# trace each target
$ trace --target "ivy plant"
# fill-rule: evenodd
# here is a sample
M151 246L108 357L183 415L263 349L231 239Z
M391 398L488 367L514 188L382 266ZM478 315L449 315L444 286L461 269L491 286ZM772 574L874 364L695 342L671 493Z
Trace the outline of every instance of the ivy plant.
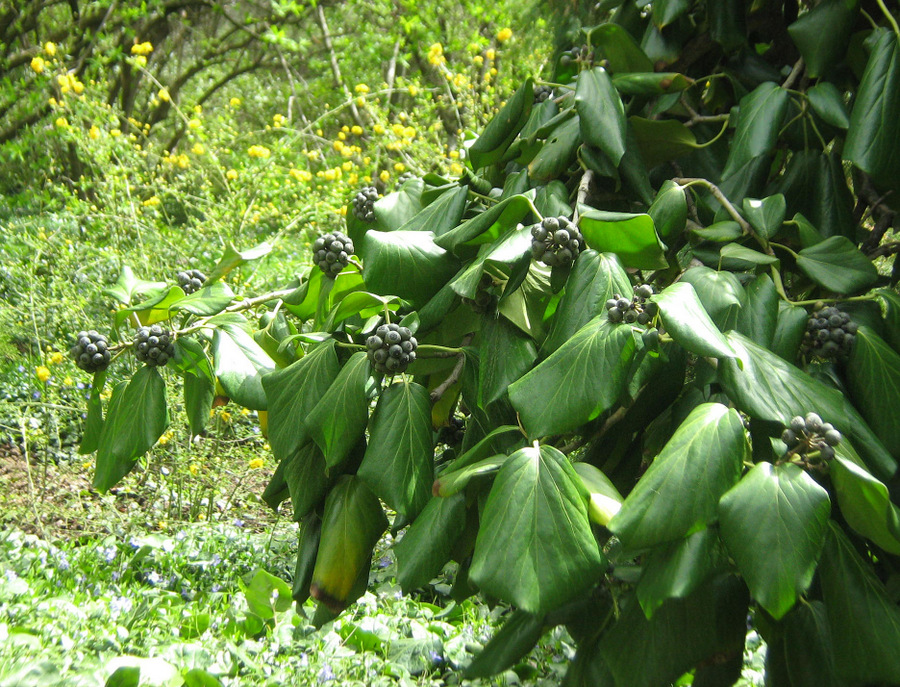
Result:
M571 48L559 52L550 79L524 81L467 151L467 170L458 180L427 174L384 196L359 193L343 234L317 243L324 266L291 276L281 291L236 298L221 278L267 249L229 250L197 292L140 280L126 269L110 295L120 301L110 351L127 353L130 324L169 326L175 349L166 369L181 376L191 432L201 433L216 395L260 412L278 467L263 496L273 508L288 498L300 530L293 598L317 600L316 622L327 622L365 592L374 544L388 528L395 533L399 583L407 592L426 586L453 560L455 600L478 592L515 609L465 673L481 677L516 666L549 628L564 624L578 645L565 685L665 685L692 671L693 685L732 684L739 678L748 616L768 643L767 680L771 685L900 683L900 480L900 332L895 201L900 182L900 58L897 21L882 4L825 0L802 12L770 3L656 1L642 11L630 0L599 3L608 20L578 34ZM104 411L99 393L107 372L97 372L83 449L97 452L95 487L107 490L133 467L168 424L158 364L117 385Z

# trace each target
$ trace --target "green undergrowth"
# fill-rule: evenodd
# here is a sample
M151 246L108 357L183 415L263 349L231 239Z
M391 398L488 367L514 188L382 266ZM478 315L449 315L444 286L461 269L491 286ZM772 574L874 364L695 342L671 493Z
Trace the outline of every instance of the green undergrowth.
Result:
M172 534L125 534L52 543L14 529L0 535L0 563L5 572L0 578L0 684L4 687L122 684L129 668L140 668L140 685L264 685L340 683L350 685L557 684L574 648L565 632L551 632L527 659L495 680L460 680L458 671L489 638L508 610L468 600L458 604L448 600L449 579L436 579L431 596L403 597L394 579L395 565L383 539L373 561L370 590L355 606L337 620L317 630L310 622L315 609L310 603L297 610L291 602L287 581L292 577L296 527L280 519L267 531L252 530L239 523L189 525Z

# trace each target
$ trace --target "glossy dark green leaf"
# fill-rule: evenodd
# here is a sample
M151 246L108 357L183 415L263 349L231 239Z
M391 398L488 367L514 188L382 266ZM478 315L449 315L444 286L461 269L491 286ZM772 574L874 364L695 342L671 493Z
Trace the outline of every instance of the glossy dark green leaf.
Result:
M748 453L748 444L738 412L716 403L707 403L696 407L681 424L624 501L622 508L609 524L609 529L618 536L628 551L637 551L683 538L706 527L714 518L720 497L740 479L742 464Z
M148 296L155 292L164 290L168 285L164 282L160 282L143 280L136 277L132 268L127 265L123 265L115 284L104 289L103 293L109 296L119 303L130 305L135 296L139 295Z
M345 460L354 446L365 432L368 416L367 386L370 375L370 365L365 352L360 351L354 354L342 369L328 389L310 411L305 422L307 428L324 454L329 470L339 465Z
M697 355L721 358L730 358L735 356L735 352L713 322L701 303L694 288L690 283L683 281L671 285L658 294L653 295L650 300L659 306L659 315L667 332L680 346Z
M574 429L612 407L624 390L635 349L635 340L630 326L611 324L603 313L585 325L545 360L510 386L509 397L529 437L533 439L560 433ZM536 398L542 398L541 403L534 403Z
M424 185L420 180L415 180L378 199L372 207L375 214L375 228L382 231L392 232L399 229L412 220L422 209L421 195ZM359 251L359 244L355 243L355 248ZM351 237L356 241L356 236L351 233Z
M778 265L779 261L777 257L751 249L739 244L733 243L729 243L721 248L720 255L722 259L722 263L734 269L753 269L757 266L762 265Z
M599 651L613 673L617 687L656 687L675 683L679 677L696 665L708 663L733 654L742 655L746 633L747 592L743 584L733 576L722 576L702 586L686 598L673 598L660 606L648 621L635 596L626 599L617 622L601 637Z
M529 117L534 99L533 92L533 81L528 77L500 111L488 124L482 133L469 150L469 158L476 170L486 166L500 159L526 123Z
M760 236L765 239L772 238L780 229L785 217L786 209L786 202L784 196L779 193L760 200L758 199L744 198L742 202L743 215Z
M900 189L900 95L900 51L897 37L893 32L885 30L881 34L872 50L854 103L843 156L872 177L877 188Z
M544 357L555 350L592 319L603 312L605 302L615 294L631 295L632 285L624 268L615 253L599 253L593 250L587 250L580 254L566 283L566 288L558 305L548 333L541 347L541 353Z
M311 440L281 462L284 466L284 480L290 495L294 521L299 521L304 518L319 505L325 497L331 481L326 474L326 464L324 456L320 448Z
M339 373L340 368L335 350L335 342L331 340L312 349L310 353L286 368L276 370L264 377L262 382L267 398L269 409L268 421L269 441L274 455L279 462L291 456L310 439L310 430L306 423L308 417Z
M789 34L804 60L808 74L814 78L828 76L845 55L853 29L859 6L858 0L825 0L802 15L787 28Z
M95 373L91 387L91 391L87 401L87 407L82 439L77 452L83 456L92 453L97 449L104 422L101 395L104 388L107 376L106 371Z
M834 663L834 649L825 606L820 600L810 600L796 606L782 621L784 632L784 653L786 668L792 687L839 687L844 684L837 678Z
M607 72L601 66L588 71L583 71L578 75L575 96L575 106L579 116L581 136L585 142L603 151L617 167L625 151L626 124L624 106Z
M735 326L745 297L744 289L735 275L727 271L717 271L707 267L700 266L690 268L682 274L681 281L689 283L693 286L702 305L713 321L722 330L726 330Z
M689 0L658 0L652 3L651 19L654 25L661 30L686 13L691 7L693 3Z
M481 213L463 223L454 229L436 238L434 243L447 250L453 250L457 247L464 244L491 242L514 227L531 212L531 202L525 194L505 199Z
M579 479L567 458L554 447L524 447L511 455L497 475L484 508L469 575L482 591L515 605L524 612L541 615L563 604L594 583L605 567L605 561L592 534L585 501L578 487Z
M814 378L770 351L758 346L750 340L734 331L725 335L743 363L743 370L733 359L721 359L718 366L718 378L723 390L740 410L756 419L777 422L787 427L792 417L814 411L853 440L870 470L878 477L890 477L897 471L897 463L854 408L839 391Z
M365 291L354 291L342 298L338 304L329 313L322 326L323 331L333 331L346 319L357 315L364 320L387 310L396 311L399 306L399 299L395 296L383 296Z
M893 291L888 289L879 289L876 293L884 308L885 335L885 339L892 347L896 351L900 351L900 295Z
M863 466L862 461L845 439L838 447L836 456L829 466L829 471L841 512L848 524L857 532L867 538L886 551L895 555L900 555L900 508L891 502L889 490L885 484L876 478Z
M530 178L539 183L546 183L559 177L566 171L575 159L577 149L581 143L583 133L578 116L565 120L555 128L537 154L528 165L528 171Z
M824 543L831 506L828 493L800 467L790 463L776 466L763 462L756 464L740 482L722 497L719 507L720 535L747 584L754 599L777 620L786 614L810 585Z
M678 120L671 119L653 120L631 115L628 120L638 146L640 153L648 168L652 168L664 162L682 157L689 154L698 147L696 138L691 130Z
M720 545L716 529L702 529L683 539L655 549L645 557L642 574L636 589L636 595L647 618L651 618L654 612L666 601L672 598L683 598L691 594L709 579L711 575L723 567L725 557Z
M188 336L181 336L175 342L176 351L173 363L183 372L185 408L191 433L198 436L207 425L215 395L215 376L213 372L212 365L203 348L196 340Z
M794 151L782 175L773 188L785 196L788 205L794 213L793 221L797 223L801 244L805 247L820 242L823 237L843 235L853 240L856 222L853 218L854 199L847 185L847 180L839 155L833 151L829 154L814 150Z
M209 284L220 280L234 269L248 262L259 259L271 252L272 248L270 244L263 242L252 248L242 251L238 251L233 244L228 244L222 257L219 262L210 273L207 277L206 283Z
M302 520L299 527L298 548L292 587L292 598L298 603L303 604L309 597L309 592L321 535L321 518L315 513L311 513Z
M114 671L104 683L104 687L139 687L141 670L139 666L120 666Z
M584 489L588 496L589 519L594 523L606 527L620 509L624 499L614 485L604 473L589 463L577 462L573 466L581 481Z
M228 396L240 405L255 410L266 410L268 406L261 380L264 376L276 369L276 364L243 327L236 325L220 325L214 329L212 348L215 375Z
M744 0L720 0L707 5L707 11L711 37L724 49L726 53L732 52L747 42L745 16L746 9Z
M302 321L308 320L316 314L325 282L331 282L324 277L324 273L316 266L312 266L307 277L303 283L284 299L285 307Z
M395 544L393 549L397 562L397 581L406 593L425 585L438 574L449 559L454 546L464 530L466 517L465 510L465 494L461 492L446 498L434 497L429 501L399 542Z
M437 245L432 234L426 231L394 231L388 232L368 231L358 250L364 261L363 277L367 286L376 293L396 295L415 304L425 304L460 267L454 256Z
M281 579L262 569L257 569L247 585L241 585L250 612L265 620L272 620L277 612L283 612L290 608L292 601L291 587Z
M814 112L828 124L840 129L847 129L850 124L850 115L840 92L834 84L822 81L818 83L807 91L806 95Z
M707 227L695 226L691 227L691 232L702 239L717 242L730 242L743 237L743 231L740 225L736 221L726 220L727 221L716 222Z
M900 355L882 340L870 327L860 326L849 359L846 381L854 403L885 447L894 455L900 455L900 424L897 417L897 410L900 406Z
M207 671L199 668L195 668L185 672L183 677L185 687L222 687L221 681L216 677Z
M544 631L544 618L521 610L515 610L479 653L464 670L464 675L469 678L489 677L510 668L532 650Z
M516 327L503 317L486 320L482 326L480 354L482 363L479 368L479 383L478 387L479 403L483 408L505 397L509 385L514 382L531 369L537 357L537 351L533 340L525 335Z
M203 287L197 291L188 295L173 305L171 309L184 311L199 316L208 316L216 314L225 309L234 299L234 294L231 289L226 283L219 281Z
M334 611L342 610L351 599L355 584L362 573L367 571L374 546L386 528L387 521L379 500L358 477L345 475L341 477L329 494L325 502L320 540L310 590L311 595Z
M99 439L93 486L100 491L106 491L112 487L134 467L136 460L147 452L157 441L169 424L165 393L165 384L157 368L144 365L127 383L123 382L115 387L107 411L107 415Z
M647 211L652 219L657 232L663 241L676 236L684 230L687 218L687 203L684 189L671 180L666 180L660 188L652 204Z
M883 585L875 576L869 563L861 558L852 544L836 524L832 523L819 568L823 596L834 647L834 663L840 677L852 684L897 684L900 677L900 653L896 650L900 643L900 609L888 596Z
M634 267L640 269L658 269L666 267L665 248L659 239L654 226L653 220L649 214L636 214L601 211L587 206L580 206L579 226L588 246L598 251L615 253L626 267Z
M762 155L769 153L773 150L790 98L789 92L772 82L765 82L741 99L739 116L735 133L730 145L730 152L722 176L729 177L753 159Z
M470 463L464 466L443 472L433 485L432 490L433 495L445 498L461 492L474 478L492 475L499 471L508 458L506 454L498 454Z
M465 210L468 188L464 186L455 185L443 193L426 207L399 228L403 231L430 231L436 238L457 226L462 218Z
M595 60L607 59L611 70L615 74L631 72L653 72L653 64L634 39L623 26L610 22L594 28L590 33L590 42L595 51Z
M673 72L658 72L656 73L631 73L617 74L612 77L613 84L619 92L626 95L655 96L670 93L677 93L686 89L690 86L690 82L684 75Z
M737 330L762 347L772 349L779 313L779 298L772 280L768 274L762 273L745 287L747 297L740 312Z
M393 509L408 520L413 520L429 500L434 479L434 451L432 439L431 406L428 390L419 384L401 380L389 386L381 393L369 426L369 440L366 452L357 474L365 481L373 492Z
M800 251L797 260L797 266L814 282L831 291L842 294L851 294L864 290L877 280L878 274L874 265L856 246L843 236L833 236Z
M807 311L803 307L793 306L779 299L778 304L778 315L775 329L769 349L788 362L796 361L797 354L804 335L808 317Z
M159 291L146 300L118 311L114 315L116 328L120 328L127 322L132 323L135 315L142 326L147 326L170 319L174 305L185 298L183 290L178 286L173 286L165 290Z

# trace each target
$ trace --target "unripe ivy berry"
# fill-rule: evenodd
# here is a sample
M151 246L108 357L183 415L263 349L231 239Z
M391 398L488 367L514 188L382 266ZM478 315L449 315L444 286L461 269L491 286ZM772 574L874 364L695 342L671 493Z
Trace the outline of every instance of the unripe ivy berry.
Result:
M375 221L374 205L378 198L378 192L376 188L372 186L368 186L361 189L357 192L352 201L354 215L359 219L365 222L371 223Z
M531 228L532 242L532 257L550 267L566 267L572 264L584 246L584 239L577 226L564 216L558 217L547 217Z
M404 372L410 362L414 361L416 357L417 340L408 328L392 323L379 326L373 335L369 336L366 341L367 356L370 362L377 371L386 374L395 374Z
M334 231L323 235L315 240L312 247L314 261L327 277L334 279L349 263L349 256L353 254L355 250L352 240L341 232Z
M76 336L76 343L70 350L70 355L78 367L86 372L93 373L105 370L109 365L111 358L106 337L95 330L80 331Z
M150 326L145 326L138 329L133 341L135 355L138 360L152 366L165 366L174 355L174 338L173 334L159 325L155 324Z
M192 270L181 271L177 273L176 277L178 284L187 296L199 290L208 277L197 269L190 269Z

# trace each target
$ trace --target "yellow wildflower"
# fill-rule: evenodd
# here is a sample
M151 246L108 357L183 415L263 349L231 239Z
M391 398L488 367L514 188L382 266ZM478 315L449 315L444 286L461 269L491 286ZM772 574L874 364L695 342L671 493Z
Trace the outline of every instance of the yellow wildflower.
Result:
M63 381L63 385L67 386L71 386L75 383L71 376L66 376Z
M57 51L57 47L55 43L49 41L44 44L44 51L47 55L51 57L55 56Z
M488 60L494 60L496 56L495 50L493 49L488 49L485 54Z
M89 137L94 140L100 139L101 131L96 125L92 125L89 131Z
M160 101L166 102L170 102L170 94L166 88L162 88L158 90L157 96Z
M147 58L143 55L139 55L134 58L135 62L138 66L142 68L146 66L147 62Z
M382 182L386 183L390 178L390 173L386 170L384 170L379 174L379 178Z
M205 149L203 145L199 143L195 143L192 148L191 152L196 155L202 155L205 153Z
M236 108L240 106L242 102L240 98L234 97L232 97L229 102L229 104L232 108Z
M393 167L396 172L402 172L406 170L405 164L401 162L396 162Z
M362 83L358 84L354 87L355 92L360 93L367 93L369 92L369 88L366 84Z
M37 376L40 381L45 383L51 375L50 371L47 367L43 366L38 366L35 371Z
M229 169L226 173L226 178L229 180L234 180L238 178L238 174L237 170L233 169Z
M408 126L403 128L402 135L406 138L413 139L416 135L416 130L412 126Z
M279 113L278 113L273 116L273 125L276 127L282 127L286 120L285 116Z
M358 136L363 134L363 128L358 125L354 125L351 129L351 133Z
M414 85L409 85L408 90L409 94L414 97L418 94L418 88Z
M460 155L458 150L451 150L449 153L449 157L452 159L458 159Z
M384 126L380 124L377 124L373 126L373 131L376 135L380 135L384 133L386 131L385 130Z
M115 128L110 131L110 135L113 137L117 137L121 136L121 131L117 128Z
M191 463L189 466L189 470L192 475L196 476L199 474L200 470L199 466L195 463Z
M453 162L450 166L450 170L451 174L456 175L461 175L463 172L463 168L458 162Z
M264 159L269 157L271 153L269 149L264 146L258 145L251 145L247 152L250 157L262 158Z
M49 363L56 365L60 364L64 361L65 357L62 352L58 351L54 351L49 357Z
M193 107L193 112L198 115L202 113L202 106L198 104Z
M348 172L352 170L354 165L353 162L348 160L343 163L342 163L341 167L344 171L348 171Z
M55 120L56 127L61 128L69 128L69 123L65 117L60 117Z
M154 207L160 205L160 199L155 195L141 202L144 207Z
M507 27L502 29L497 33L496 37L499 42L504 42L508 40L512 37L512 30Z
M135 55L144 56L152 52L154 48L150 42L143 42L141 43L132 45L131 50L131 54Z
M35 56L31 61L31 67L33 71L39 74L43 72L45 68L45 63L44 59L39 56Z
M248 464L249 469L257 469L262 468L264 464L264 460L261 458L253 458Z
M443 53L443 46L439 43L434 43L429 47L428 59L431 64L437 66L444 64L445 60Z
M195 129L195 130L201 127L202 123L199 119L195 118L191 118L193 119L189 120L188 125L191 129Z

